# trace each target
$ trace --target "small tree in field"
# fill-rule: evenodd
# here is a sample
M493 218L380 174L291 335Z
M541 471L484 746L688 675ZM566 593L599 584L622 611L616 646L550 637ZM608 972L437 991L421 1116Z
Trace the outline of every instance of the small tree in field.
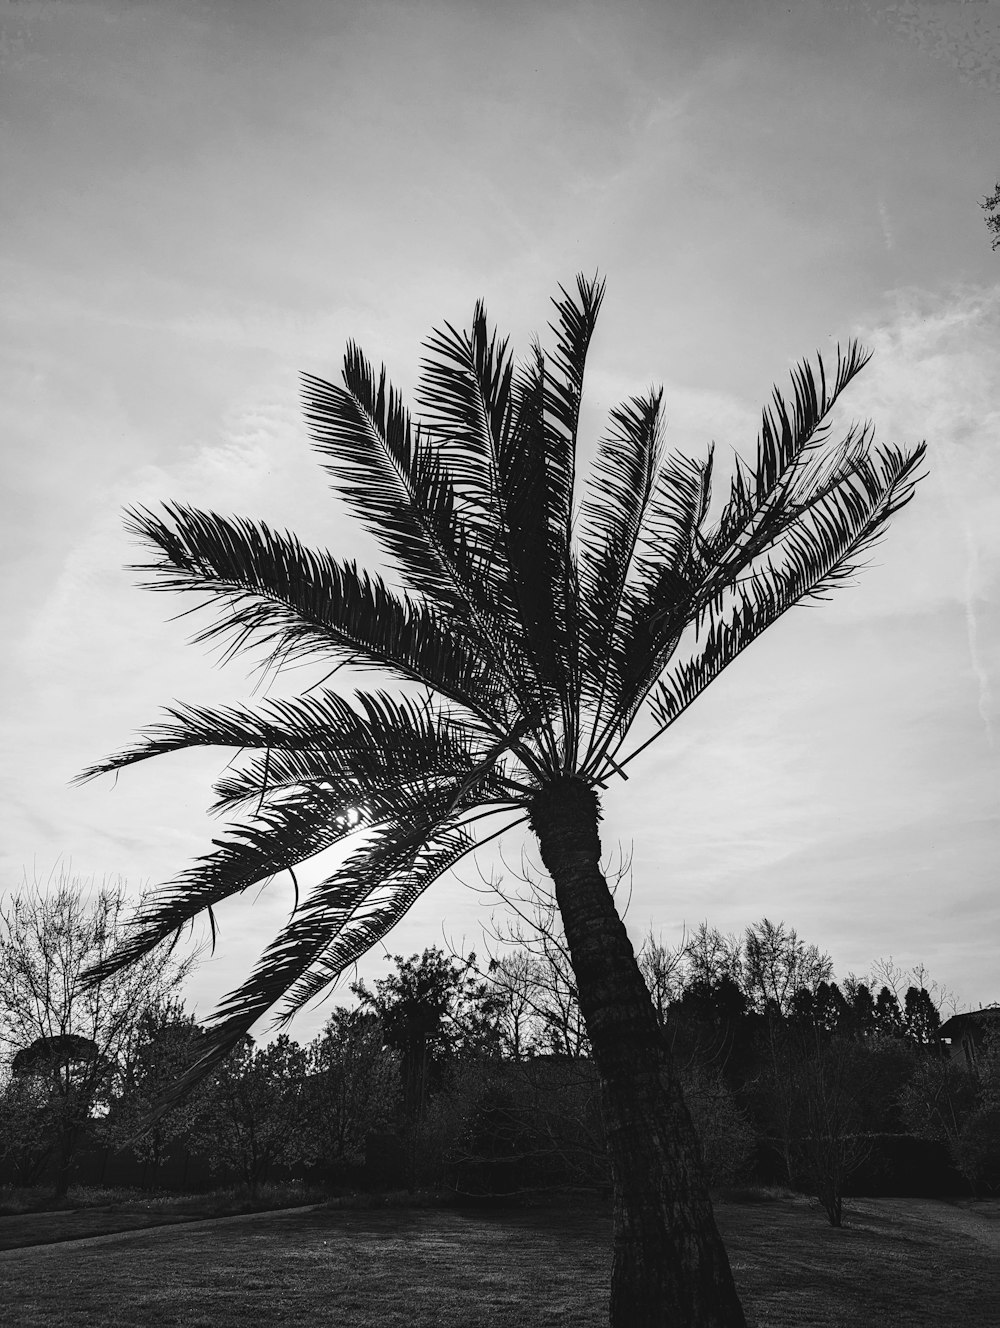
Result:
M869 1158L872 1148L869 1096L878 1069L868 1049L862 1043L838 1034L827 1036L815 1024L811 1036L803 1030L799 1040L800 1053L791 1067L786 1089L793 1102L794 1151L797 1157L799 1176L816 1194L832 1227L842 1226L844 1188L853 1173ZM806 1038L812 1045L801 1045Z
M339 384L307 375L304 404L313 439L341 496L382 544L391 582L265 526L179 505L130 512L129 527L153 554L143 569L151 587L206 595L221 614L199 639L230 637L233 652L263 643L273 664L322 658L326 679L344 659L402 685L396 692L316 690L254 709L178 707L133 746L85 771L86 778L186 746L218 745L249 754L216 785L221 807L248 814L148 910L142 926L94 976L129 964L204 910L351 837L353 852L302 901L253 974L221 1007L199 1073L206 1073L280 1000L290 1016L387 935L423 892L487 839L526 823L535 835L564 929L594 1064L600 1076L615 1197L610 1321L621 1328L683 1323L689 1328L738 1328L745 1320L713 1214L694 1132L650 996L601 865L600 794L750 643L795 604L826 593L852 575L891 517L911 496L925 448L875 447L872 428L851 426L834 442L830 414L869 356L854 342L837 351L835 366L800 364L788 402L777 391L764 413L753 458L736 460L718 504L712 501L713 453L697 459L665 451L662 390L634 397L613 411L585 489L579 481L581 407L587 358L604 295L603 281L582 277L555 299L550 352L536 342L519 365L478 304L468 333L446 323L428 341L419 392L422 419L415 422L387 378L351 343Z

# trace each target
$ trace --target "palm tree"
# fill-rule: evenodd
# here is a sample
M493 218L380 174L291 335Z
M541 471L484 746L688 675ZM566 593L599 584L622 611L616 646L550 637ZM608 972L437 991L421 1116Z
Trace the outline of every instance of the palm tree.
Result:
M177 505L129 511L128 527L153 553L148 588L203 593L218 612L194 639L225 642L224 657L263 645L267 667L315 657L375 670L401 688L342 695L319 683L299 697L238 708L173 707L131 746L83 772L82 780L182 747L215 746L238 749L216 786L216 810L246 809L225 838L163 890L103 972L128 964L207 910L223 899L288 870L297 906L248 979L215 1012L208 1050L177 1092L219 1062L256 1020L278 1003L285 1021L381 939L434 881L485 840L527 821L554 884L602 1090L615 1194L611 1324L741 1325L745 1323L702 1173L698 1145L636 958L600 867L599 790L669 728L712 680L790 606L840 583L912 490L924 449L875 448L869 425L831 442L830 411L868 357L854 342L838 353L834 375L804 363L795 370L790 404L777 392L764 415L753 465L738 459L723 502L710 513L712 464L663 451L662 390L633 398L615 410L578 507L577 446L585 362L604 292L603 282L580 277L554 300L553 352L537 344L519 365L478 304L469 333L446 324L426 341L416 424L387 380L349 343L340 386L305 375L303 402L313 441L337 490L380 542L402 588L261 524ZM295 866L344 840L342 864L300 901ZM626 749L640 712L652 731Z

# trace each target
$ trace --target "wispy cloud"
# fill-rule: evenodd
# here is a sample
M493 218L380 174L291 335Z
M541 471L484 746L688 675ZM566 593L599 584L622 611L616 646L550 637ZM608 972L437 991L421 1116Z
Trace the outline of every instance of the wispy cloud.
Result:
M889 213L885 198L879 195L877 206L879 218L887 251L892 252L895 243L892 228L890 222Z

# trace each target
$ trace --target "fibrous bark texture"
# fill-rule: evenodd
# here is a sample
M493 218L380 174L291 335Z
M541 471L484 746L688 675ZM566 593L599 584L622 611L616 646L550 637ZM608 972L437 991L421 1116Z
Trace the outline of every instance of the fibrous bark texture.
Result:
M746 1328L724 1246L716 1228L701 1159L700 1147L671 1062L668 1047L629 940L600 866L599 807L594 791L580 779L569 777L543 787L532 802L531 819L545 866L552 878L578 985L578 995L601 1080L603 1108L614 1189L614 1243L610 1313L613 1328Z

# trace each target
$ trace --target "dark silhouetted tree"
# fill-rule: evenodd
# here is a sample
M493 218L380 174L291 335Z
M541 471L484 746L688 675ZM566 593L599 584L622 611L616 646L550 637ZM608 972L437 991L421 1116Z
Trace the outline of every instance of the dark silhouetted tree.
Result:
M745 1323L699 1162L697 1142L645 983L601 866L600 791L670 727L725 668L787 610L852 578L889 518L910 498L925 448L876 447L867 425L832 438L830 412L869 357L853 342L837 353L835 366L800 364L787 402L777 391L764 415L753 459L736 461L718 505L712 505L713 453L697 460L664 451L662 391L654 389L615 408L581 494L578 444L585 366L603 297L603 282L581 278L554 301L551 352L536 344L519 366L478 305L468 333L446 324L427 341L415 424L397 392L352 342L339 384L307 376L304 407L313 438L339 493L383 547L396 586L264 525L179 505L131 511L128 528L153 554L142 570L154 589L199 593L220 612L198 639L229 642L229 654L262 643L274 665L321 658L327 675L301 696L250 707L172 707L164 721L127 749L89 769L84 778L190 746L222 746L247 755L217 785L220 808L248 812L235 829L172 885L101 974L128 964L216 903L352 837L344 863L311 890L247 981L222 1003L202 1073L278 1002L293 1014L387 934L423 892L487 837L527 821L535 834L561 916L603 1099L615 1195L611 1322L637 1328L672 1320L693 1328ZM398 693L320 689L335 665L345 660L409 687ZM650 720L641 740L629 735L640 712Z
M384 1130L395 1122L401 1093L399 1053L388 1046L379 1015L366 1010L337 1008L332 1012L319 1036L308 1045L308 1125L314 1160L328 1166L340 1163L360 1163L364 1158L367 1137L373 1132Z
M940 1014L926 988L910 986L905 993L903 1017L907 1036L922 1049L939 1050L938 1031L941 1026Z
M806 945L798 936L794 928L786 928L783 922L775 924L766 918L747 929L744 945L744 989L754 1009L764 1013L770 1004L782 1015L788 1012L794 994L802 987L814 991L820 982L830 979L833 970L831 956L820 952L815 945Z
M258 1048L251 1037L245 1036L216 1067L202 1097L199 1110L188 1131L192 1147L207 1158L214 1171L234 1170L252 1193L256 1191L268 1168L276 1163L295 1167L311 1161L307 1078L308 1060L305 1050L283 1033L267 1046Z
M876 997L874 1009L874 1020L876 1033L882 1037L895 1037L902 1036L904 1029L903 1015L896 994L887 986L883 986Z
M143 1012L137 1024L136 1035L120 1067L115 1096L108 1116L102 1124L101 1137L105 1143L120 1148L127 1147L152 1170L153 1178L171 1145L186 1141L202 1108L202 1099L208 1086L205 1080L168 1112L149 1121L153 1106L167 1089L199 1056L204 1035L193 1015L187 1013L179 999L167 998Z
M849 978L845 985L850 1011L851 1026L856 1036L863 1038L871 1037L876 1032L876 1013L875 1000L870 989L866 983Z
M478 976L474 954L463 961L452 958L436 947L430 947L419 956L394 956L396 972L374 981L374 991L361 981L350 987L364 1007L378 1016L385 1041L399 1055L403 1084L404 1115L410 1122L420 1121L425 1112L429 1094L440 1082L448 1062L460 1056L471 1057L500 1051L490 985Z

